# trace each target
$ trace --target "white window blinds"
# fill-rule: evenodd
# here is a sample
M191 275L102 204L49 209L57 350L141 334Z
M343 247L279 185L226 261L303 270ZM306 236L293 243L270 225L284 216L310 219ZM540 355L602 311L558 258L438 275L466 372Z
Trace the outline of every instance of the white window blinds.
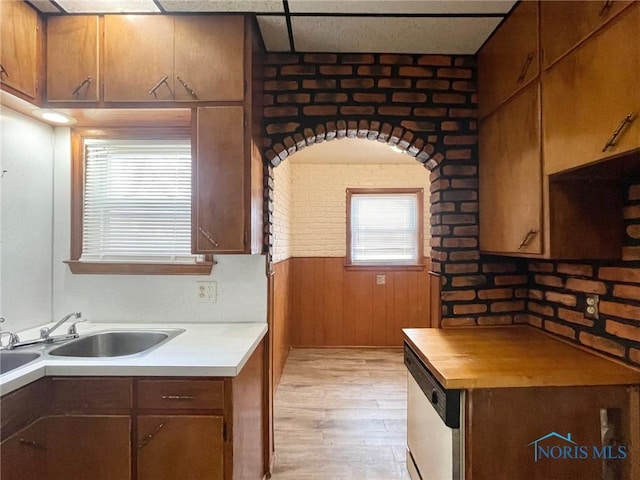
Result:
M414 193L400 194L351 194L351 263L356 264L418 264L419 240L418 224L418 195Z
M85 139L85 178L83 216L83 248L81 261L107 261L163 263L192 263L198 258L191 254L191 149L190 140L143 140Z

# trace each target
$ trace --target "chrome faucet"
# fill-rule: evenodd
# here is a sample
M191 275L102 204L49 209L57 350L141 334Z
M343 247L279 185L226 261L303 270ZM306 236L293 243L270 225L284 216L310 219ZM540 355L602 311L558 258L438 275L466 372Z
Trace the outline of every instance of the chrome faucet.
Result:
M13 349L16 344L20 341L18 335L12 332L2 332L0 329L0 348L5 348L3 349L9 350ZM8 336L8 342L6 346L3 346L1 340L4 335ZM0 317L0 324L5 322L5 319L2 317Z
M68 320L73 317L78 318L82 316L81 312L75 312L69 314L65 316L60 320L53 326L49 328L45 327L40 329L40 340L49 340L51 333L59 327ZM75 330L75 325L80 322L74 322L69 329L69 335L77 335L77 332Z

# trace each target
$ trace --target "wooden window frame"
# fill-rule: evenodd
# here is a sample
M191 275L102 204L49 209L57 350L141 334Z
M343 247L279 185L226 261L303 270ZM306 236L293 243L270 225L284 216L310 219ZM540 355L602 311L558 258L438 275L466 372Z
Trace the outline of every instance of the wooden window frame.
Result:
M72 128L71 133L71 226L70 259L66 262L73 274L114 274L137 275L209 275L215 262L211 255L204 255L204 261L191 264L119 262L89 262L80 260L83 247L83 216L85 173L85 165L84 142L85 138L132 139L191 139L191 129L179 127L143 127L113 128Z
M377 271L390 271L423 270L426 266L424 262L424 188L346 188L346 246L345 269L350 270ZM351 255L352 238L351 223L351 206L352 196L360 194L390 195L395 194L416 194L417 198L417 219L418 227L417 240L418 244L417 263L400 264L371 264L353 263Z

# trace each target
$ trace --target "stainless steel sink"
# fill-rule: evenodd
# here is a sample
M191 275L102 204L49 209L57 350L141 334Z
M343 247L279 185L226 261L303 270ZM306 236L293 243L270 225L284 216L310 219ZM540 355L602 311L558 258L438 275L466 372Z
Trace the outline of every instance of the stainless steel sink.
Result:
M0 353L0 375L7 373L15 369L23 366L37 359L42 355L40 353L28 352L18 352L2 350Z
M86 335L49 350L47 354L53 356L76 357L117 357L145 353L160 346L186 330L182 329L168 329L166 330L133 330L105 331Z

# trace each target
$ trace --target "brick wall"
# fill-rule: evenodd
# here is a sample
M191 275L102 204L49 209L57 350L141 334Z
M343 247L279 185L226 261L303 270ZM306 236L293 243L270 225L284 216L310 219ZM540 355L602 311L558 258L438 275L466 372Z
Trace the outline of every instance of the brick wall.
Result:
M293 203L291 191L292 181L292 166L290 162L285 162L278 169L273 170L273 183L274 187L273 192L273 261L278 262L291 257L292 243L292 211Z
M622 262L546 262L532 261L528 264L530 283L527 320L530 324L616 357L640 364L640 182L629 186L626 206L624 212L626 227L626 236ZM585 303L584 296L587 292L600 295L600 318L596 320L587 319L583 314Z
M470 56L360 54L272 54L266 56L265 75L265 117L267 172L266 185L273 185L274 168L300 149L325 141L347 137L369 139L400 146L430 171L430 214L432 270L442 275L443 325L507 324L526 320L524 315L527 278L526 263L497 258L481 258L478 251L478 197L476 81L475 58ZM273 255L273 192L267 187L266 236L267 250Z

